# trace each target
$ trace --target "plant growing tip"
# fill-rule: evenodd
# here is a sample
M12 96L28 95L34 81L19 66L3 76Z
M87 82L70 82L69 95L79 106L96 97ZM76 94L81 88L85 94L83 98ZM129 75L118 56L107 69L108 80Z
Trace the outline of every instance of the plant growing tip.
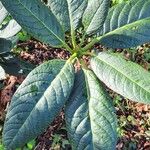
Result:
M62 0L48 0L48 4L50 8L45 5L39 0L0 0L4 6L13 17L26 31L39 40L54 47L63 47L72 54L67 61L59 60L53 60L42 64L31 72L17 90L13 97L7 113L6 119L3 132L3 139L6 149L10 149L14 150L19 147L21 147L29 141L42 133L47 126L52 122L63 106L65 106L65 115L68 134L69 139L74 150L82 150L86 149L91 150L115 150L115 146L117 142L116 121L117 120L112 102L101 81L109 88L115 92L131 100L142 103L150 104L150 73L138 65L112 53L102 52L97 55L91 51L96 43L100 44L109 48L130 48L150 41L150 0L130 0L130 3L122 2L122 3L110 8L110 0ZM75 71L74 65L79 61L81 66L79 71ZM84 55L89 57L89 65L84 62ZM81 35L81 40L78 31L83 28Z
M67 61L68 62L74 63L76 58L77 58L78 54L76 53L75 53L72 55L71 56Z

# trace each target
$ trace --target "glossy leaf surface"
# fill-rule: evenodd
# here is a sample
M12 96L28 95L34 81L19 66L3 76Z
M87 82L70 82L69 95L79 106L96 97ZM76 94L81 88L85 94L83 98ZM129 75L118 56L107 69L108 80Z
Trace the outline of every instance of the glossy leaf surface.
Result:
M50 8L61 24L63 27L65 32L66 31L71 30L72 27L75 30L79 25L80 20L81 22L82 15L87 5L87 0L48 0L48 4L50 7Z
M115 149L116 139L117 139L116 134L116 120L113 107L110 99L108 95L103 88L103 87L99 82L93 73L93 72L86 70L84 70L85 74L85 78L82 71L76 75L75 84L67 105L66 108L65 115L66 113L66 122L68 134L72 145L72 149L75 150L79 150L83 149L90 150L98 149L105 150L111 150ZM87 88L89 89L86 89L86 83L87 84ZM86 77L86 82L85 80Z
M65 63L65 61L59 60L53 60L45 63L41 65L32 71L27 77L17 90L12 99L6 118L3 134L3 140L5 145L7 149L15 149L22 146L29 141L37 136L44 131L53 120L58 114L68 98L74 82L74 67L69 63Z
M88 3L88 5L83 15L83 19L82 21L83 23L87 34L90 34L96 31L102 27L108 12L108 10L110 6L110 0L89 0Z
M14 18L25 30L36 38L44 42L53 46L61 46L64 41L64 33L62 30L62 28L56 18L50 10L39 0L1 0L1 1L5 7L11 14Z
M101 52L97 57L93 57L91 60L91 65L92 69L100 80L104 82L109 88L127 98L134 101L147 104L150 104L150 73L140 66L130 61L128 61L124 59L118 55Z
M110 10L103 26L103 29L100 29L98 35L105 35L101 38L100 43L103 45L113 48L127 48L136 46L150 41L150 35L149 37L150 31L150 0L129 0L128 2L124 2L113 7Z

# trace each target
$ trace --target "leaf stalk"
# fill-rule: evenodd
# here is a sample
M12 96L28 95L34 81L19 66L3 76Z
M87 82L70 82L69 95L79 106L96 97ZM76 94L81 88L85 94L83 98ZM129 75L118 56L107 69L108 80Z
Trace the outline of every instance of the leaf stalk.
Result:
M95 38L93 40L83 48L82 49L83 52L85 52L91 49L94 45L95 44L99 42L99 41L102 37L103 36Z

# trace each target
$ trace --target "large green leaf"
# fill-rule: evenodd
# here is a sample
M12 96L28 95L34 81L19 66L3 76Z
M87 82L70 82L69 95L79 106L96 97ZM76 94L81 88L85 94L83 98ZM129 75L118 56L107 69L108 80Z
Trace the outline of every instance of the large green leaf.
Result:
M74 30L78 27L79 23L79 22L81 19L83 13L87 5L87 0L48 0L48 4L50 7L52 11L59 21L63 27L65 31L71 30L72 27Z
M0 38L9 38L17 34L21 29L21 27L16 21L12 19L13 20L10 20L8 24L4 29L0 30Z
M5 145L7 149L15 149L22 146L29 141L34 138L45 130L48 126L58 114L68 98L74 82L74 69L73 65L68 62L65 65L65 61L59 60L53 60L45 63L41 65L35 69L29 74L25 80L17 90L12 99L6 118L3 134L3 140Z
M7 10L5 9L1 2L0 3L0 25L2 23L5 18L8 14Z
M91 60L91 67L92 69L100 80L102 81L111 89L127 98L131 99L131 100L143 103L150 104L150 73L140 66L132 62L128 61L117 55L108 53L102 52L96 57L93 57Z
M111 8L109 12L105 22L103 26L103 29L99 31L98 35L105 35L101 38L100 43L103 45L113 48L127 48L136 46L150 41L150 35L149 37L150 31L150 0L130 0L130 1L119 4Z
M61 46L64 41L64 33L62 30L62 28L56 18L50 10L39 0L1 0L1 1L5 7L11 14L15 19L27 32L31 34L36 38L44 42L54 46Z
M77 73L75 79L75 84L74 86L68 102L65 109L65 113L66 125L68 134L73 150L81 150L87 147L91 148L91 150L93 149L92 140L92 136L90 123L88 107L88 102L86 88L85 80L84 75L82 71L81 71Z
M108 12L108 10L110 6L110 0L89 0L88 3L88 5L83 15L83 19L82 21L83 23L87 34L90 34L96 31L102 27Z
M91 150L99 149L102 150L111 150L115 149L116 141L117 140L116 133L116 117L114 113L114 108L108 95L103 88L103 87L99 82L93 73L93 72L86 70L84 70L85 73L85 77L82 71L78 73L77 74L75 80L75 84L72 92L70 96L69 100L65 109L66 121L67 129L68 133L72 146L73 150L84 150L82 149ZM85 83L85 78L86 78L87 83ZM86 89L86 84L87 84L88 89Z

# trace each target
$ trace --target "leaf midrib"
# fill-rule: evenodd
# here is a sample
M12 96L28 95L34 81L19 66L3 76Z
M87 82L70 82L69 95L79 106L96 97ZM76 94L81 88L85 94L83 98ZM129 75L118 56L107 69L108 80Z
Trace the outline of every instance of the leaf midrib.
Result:
M142 85L140 85L136 82L128 77L120 71L116 69L113 65L111 65L98 57L98 61L101 61L111 67L119 73L132 82L138 86L145 91L150 94L150 93L149 91L146 91L148 90L142 87L140 86Z
M62 69L66 66L64 65L57 75L55 77L50 83L50 84L47 88L43 93L39 99L39 100L35 105L28 116L25 120L24 122L19 129L14 137L9 145L11 145L13 143L21 129L23 128L26 122L31 115L33 113L34 109L40 101L42 97L45 97L45 95L44 95L48 88L52 85L53 85L53 84L58 77L62 71ZM46 97L46 99L47 99L47 98Z
M74 28L73 30L73 21L71 13L71 8L69 3L68 0L66 0L68 6L68 10L70 23L70 29L73 33Z
M32 11L29 9L22 3L20 2L22 1L18 0L18 4L19 2L26 10L30 12L30 14L38 20L48 31L52 34L63 44L66 43L61 39L51 30L50 30L48 26L46 25L37 17L36 16L33 12L32 14ZM59 23L58 21L57 23ZM54 17L55 17L55 16L54 15ZM57 19L56 18L56 20L57 20Z
M89 102L93 99L99 100L99 98L91 96L92 95L91 92L89 84L94 81L94 82L96 85L98 90L96 91L100 90L99 91L101 90L100 87L101 86L99 82L98 84L98 80L97 80L95 75L94 77L94 73L92 76L91 72L84 70L84 72L86 72L85 78L86 84L86 88L88 96L89 95L87 99L88 99L89 103L91 103ZM91 105L91 109L92 108L94 112L99 112L97 113L101 114L102 117L106 118L106 119L108 122L113 132L113 136L114 136L115 131L114 130L113 126L112 125L113 123L102 113L96 109ZM92 119L90 118L92 118L90 114L91 110L90 108L88 114L89 112L89 115L90 123L92 135L92 139L94 139L93 135L94 135L93 129L92 127L93 121L94 123L96 122ZM107 109L110 115L113 116L113 112L110 110L109 106L102 101L101 102L105 108L106 109ZM99 126L109 137L109 139L113 141L113 137L112 136L109 136L108 132L101 126ZM114 118L113 117L113 122L115 122ZM89 80L89 78L90 76L91 80ZM87 77L88 75L89 77ZM104 96L103 94L102 96Z
M93 23L94 18L95 20L95 15L97 15L97 13L101 7L101 5L102 5L104 1L103 0L93 15L91 20L88 26L87 27L86 32L87 32Z
M128 24L126 24L109 32L108 31L105 35L104 33L101 38L105 38L103 37L108 36L114 33L115 35L117 31L118 32L118 34L120 33L118 31L121 30L128 30L128 26L132 26L133 25L134 27L134 24L138 24L139 23L140 25L141 20L143 22L145 20L149 20L150 22L150 17L146 17L146 18L141 19ZM132 30L135 31L137 30Z

